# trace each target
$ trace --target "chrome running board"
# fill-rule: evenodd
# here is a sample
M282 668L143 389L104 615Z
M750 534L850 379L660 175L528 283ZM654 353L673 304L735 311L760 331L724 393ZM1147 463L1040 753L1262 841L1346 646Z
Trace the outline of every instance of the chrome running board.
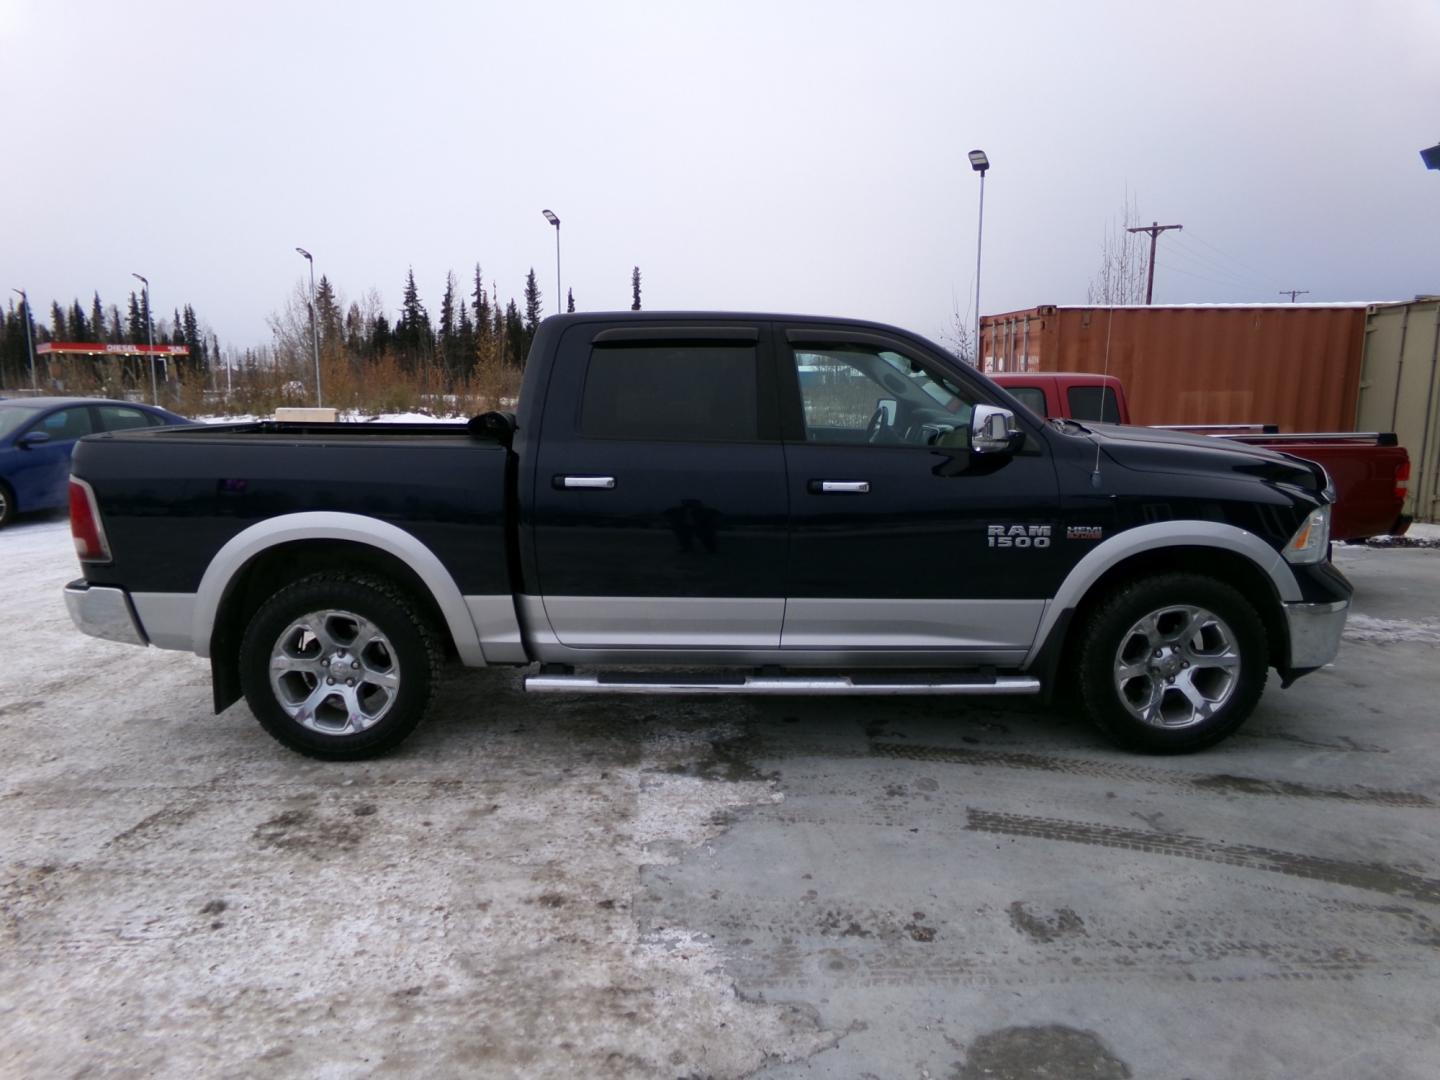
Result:
M698 675L672 675L668 677L619 673L588 675L542 673L524 678L524 689L531 693L626 694L649 695L814 695L837 696L955 695L1015 695L1040 693L1041 681L1029 675L958 674L932 677L890 673L867 675Z

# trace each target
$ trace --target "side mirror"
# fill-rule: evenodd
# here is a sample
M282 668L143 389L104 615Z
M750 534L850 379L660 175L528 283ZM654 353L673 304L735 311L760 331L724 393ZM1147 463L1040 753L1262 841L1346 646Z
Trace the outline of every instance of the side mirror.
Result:
M17 445L24 450L50 441L51 437L48 432L38 430L29 432L22 436L18 441Z
M890 398L882 398L877 401L876 411L884 414L884 426L888 428L895 426L897 411L897 403L896 399Z
M970 428L972 453L1001 453L1012 452L1017 446L1021 433L1012 410L978 403L973 410Z
M480 441L493 440L508 448L512 444L516 428L516 416L511 412L491 411L471 418L467 423L467 429L471 438Z

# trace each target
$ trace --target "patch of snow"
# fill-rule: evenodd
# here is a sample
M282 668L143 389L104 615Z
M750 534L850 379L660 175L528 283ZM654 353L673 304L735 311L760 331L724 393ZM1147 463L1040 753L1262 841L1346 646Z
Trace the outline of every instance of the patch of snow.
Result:
M1345 640L1375 644L1410 643L1440 646L1440 619L1433 618L1409 619L1386 619L1352 613L1347 618L1344 634Z

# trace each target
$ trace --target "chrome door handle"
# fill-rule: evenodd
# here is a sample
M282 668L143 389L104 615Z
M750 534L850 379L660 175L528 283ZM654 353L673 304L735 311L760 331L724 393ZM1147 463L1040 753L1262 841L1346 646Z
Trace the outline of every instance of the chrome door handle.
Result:
M819 489L821 493L868 493L870 489L869 483L865 481L819 481Z
M600 489L604 490L613 489L616 485L615 477L603 476L559 476L555 478L558 486L567 489Z

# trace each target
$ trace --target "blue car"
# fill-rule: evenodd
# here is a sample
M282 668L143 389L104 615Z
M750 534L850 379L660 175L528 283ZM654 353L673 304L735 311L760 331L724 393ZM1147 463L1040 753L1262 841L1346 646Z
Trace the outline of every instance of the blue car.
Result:
M189 420L160 408L117 400L51 397L0 400L0 528L10 523L17 513L59 508L67 505L70 460L77 439L88 434L125 429L190 424Z

